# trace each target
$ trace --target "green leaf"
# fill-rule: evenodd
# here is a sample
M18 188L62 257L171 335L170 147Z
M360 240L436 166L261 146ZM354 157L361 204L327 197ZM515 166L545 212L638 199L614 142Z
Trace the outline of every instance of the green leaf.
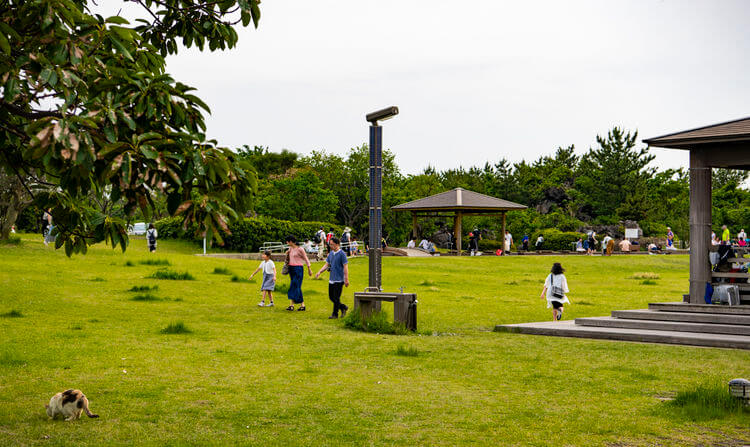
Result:
M44 83L48 83L51 75L52 74L52 70L50 68L46 68L41 71L40 76L40 80Z
M10 55L11 51L9 42L6 36L2 33L0 33L0 51L9 55Z
M128 60L133 61L134 61L130 53L120 41L112 34L108 36L113 45L117 48L119 52L125 56Z
M137 142L140 143L147 140L158 139L162 138L161 137L161 133L160 135L158 132L147 132L143 134L142 134L137 137Z
M156 159L158 156L158 152L149 148L145 146L142 146L138 149L140 149L141 153L149 159Z
M71 238L70 239L69 237L65 239L65 244L64 242L65 248L65 252L66 256L70 257L73 253L73 244Z
M129 24L129 21L124 18L120 16L111 16L106 19L106 23L121 24Z

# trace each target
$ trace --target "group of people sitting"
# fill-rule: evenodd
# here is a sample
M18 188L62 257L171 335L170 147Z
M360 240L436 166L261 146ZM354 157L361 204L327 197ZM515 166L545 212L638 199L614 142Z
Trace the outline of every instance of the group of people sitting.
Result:
M436 247L434 243L431 238L423 237L417 246L416 237L412 237L407 244L407 248L414 249L418 247L423 250L428 252L432 254L436 253Z
M731 239L731 234L726 224L721 227L722 231L721 237L712 231L711 236L712 245L716 246L721 245L729 245L741 247L748 247L747 236L744 229L739 232L736 239Z

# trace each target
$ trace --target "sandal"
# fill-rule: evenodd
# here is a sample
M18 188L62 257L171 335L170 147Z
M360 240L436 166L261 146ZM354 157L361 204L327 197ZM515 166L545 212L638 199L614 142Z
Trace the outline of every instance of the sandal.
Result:
M287 307L286 310L289 311L294 311L294 306L291 305Z
M298 308L297 311L305 311L306 309L306 307L304 306L302 306Z

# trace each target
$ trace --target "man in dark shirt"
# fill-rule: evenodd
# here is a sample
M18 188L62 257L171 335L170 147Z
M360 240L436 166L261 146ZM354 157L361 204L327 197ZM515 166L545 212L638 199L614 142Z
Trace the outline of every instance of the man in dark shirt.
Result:
M340 301L341 294L344 286L349 287L349 282L348 259L346 255L340 248L340 242L338 238L332 237L330 241L330 251L324 265L314 278L318 279L325 270L330 270L329 281L329 298L333 303L333 312L329 319L335 319L339 317L339 309L341 312L342 319L346 314L348 307Z

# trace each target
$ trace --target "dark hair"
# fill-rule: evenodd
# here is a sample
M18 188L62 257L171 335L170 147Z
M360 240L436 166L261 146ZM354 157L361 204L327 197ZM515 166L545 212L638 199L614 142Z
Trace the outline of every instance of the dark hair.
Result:
M285 242L289 243L290 242L294 243L295 245L297 242L296 236L290 235L286 237Z
M551 272L553 275L557 275L561 274L566 270L564 269L563 269L560 263L554 263L552 267Z
M271 252L268 250L267 250L262 253L270 259L271 257Z
M340 245L340 240L336 237L332 237L330 241L332 243L337 244L335 245Z
M150 229L154 229L154 227L153 223L150 223L148 228Z

